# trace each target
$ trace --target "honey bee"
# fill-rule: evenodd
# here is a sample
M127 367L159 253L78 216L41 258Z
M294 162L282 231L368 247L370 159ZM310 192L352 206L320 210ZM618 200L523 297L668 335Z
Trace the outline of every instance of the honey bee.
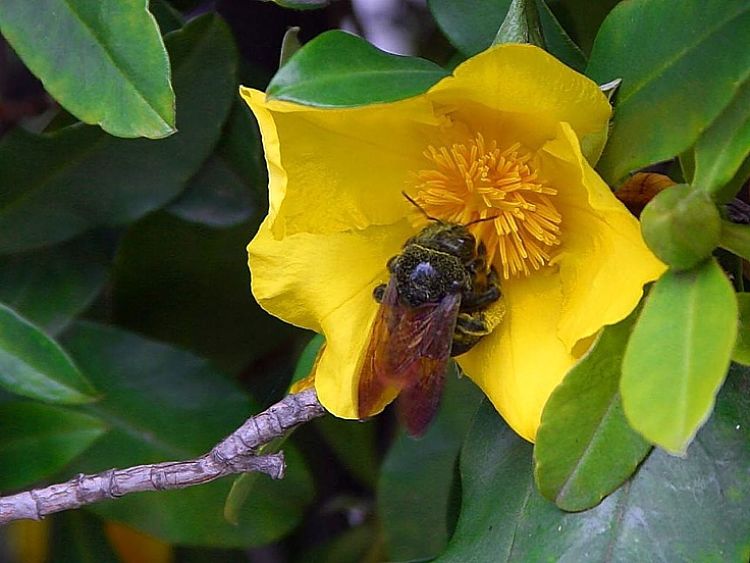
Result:
M389 282L375 287L374 298L380 305L372 327L359 378L358 399L358 418L370 417L378 407L383 395L388 392L398 392L397 406L402 423L411 436L421 436L427 429L437 410L450 357L465 353L490 331L483 312L501 297L497 273L494 267L486 263L486 250L466 228L475 222L464 225L439 220L429 216L407 194L403 195L432 221L403 245L402 252L388 260Z

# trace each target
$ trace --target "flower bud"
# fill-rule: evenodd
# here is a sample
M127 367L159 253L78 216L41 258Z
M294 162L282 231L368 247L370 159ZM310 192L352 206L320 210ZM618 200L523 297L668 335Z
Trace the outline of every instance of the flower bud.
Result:
M719 241L721 226L720 217L717 207L705 193L686 184L679 184L660 192L646 207L641 216L641 230L646 243L657 256L675 270L688 270L710 256Z

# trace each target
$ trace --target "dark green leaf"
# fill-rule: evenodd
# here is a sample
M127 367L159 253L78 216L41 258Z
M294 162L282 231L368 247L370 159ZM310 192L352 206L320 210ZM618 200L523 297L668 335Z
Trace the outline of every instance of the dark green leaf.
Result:
M290 383L293 384L305 378L310 375L316 359L321 348L325 342L325 338L319 334L315 334L305 347L297 362L293 376Z
M167 208L169 212L187 221L220 228L231 227L248 220L257 210L252 193L247 185L242 182L225 160L213 154L203 165L200 171L193 177L180 197Z
M81 367L103 391L104 397L100 403L87 408L111 425L109 436L98 442L76 461L76 469L87 472L174 459L187 459L201 454L242 423L253 411L247 397L236 386L216 372L206 362L187 353L114 329L92 324L78 324L66 335L66 344ZM229 479L198 487L177 491L132 495L110 502L94 505L90 509L103 517L120 521L169 542L211 546L236 547L268 543L282 536L297 524L313 494L311 479L299 455L291 448L286 448L288 470L284 480L274 482L265 478L259 481L241 516L238 528L226 523L222 515L224 500L231 484Z
M745 365L750 365L750 293L737 293L738 308L739 312L737 337L732 355L732 360Z
M359 423L330 416L326 416L313 421L314 426L342 464L357 481L370 489L374 489L378 475L379 458L377 448L376 426L374 422Z
M466 378L459 380L449 374L443 402L436 418L425 436L420 441L409 437L402 431L391 448L384 462L378 487L378 510L381 516L389 555L392 559L403 560L435 556L446 546L452 527L450 508L452 487L459 448L481 398L481 392Z
M685 151L738 94L740 85L750 74L750 50L736 48L750 33L750 4L737 0L684 0L676 4L670 0L633 0L619 4L605 20L596 39L587 71L589 76L601 84L616 78L623 78L616 100L613 125L609 140L598 168L609 183L615 183L629 172L649 164L670 158ZM649 134L657 122L660 134Z
M100 292L106 280L110 252L105 243L97 237L86 237L57 247L40 251L0 257L0 300L51 335L58 333L77 315L86 309Z
M589 0L553 0L550 4L562 21L584 53L590 53L598 29L608 13L618 4L621 0L598 0L594 3Z
M750 260L750 225L732 223L723 219L721 222L721 230L719 243L721 247L747 260Z
M571 370L549 398L543 412L534 452L535 462L535 477L541 494L556 503L558 507L568 511L584 510L594 506L623 483L647 454L651 446L629 426L623 413L619 390L622 358L635 318L635 314L616 325L605 328L592 348Z
M88 448L107 431L107 426L100 419L83 413L60 407L38 403L24 402L6 402L0 405L0 491L27 486L61 469Z
M531 445L518 438L501 420L487 401L480 411L461 452L463 499L457 530L440 562L455 561L553 561L567 563L586 561L628 562L639 561L747 561L750 551L750 450L750 377L747 371L732 374L721 394L712 420L704 427L682 460L655 449L640 468L633 479L593 509L573 514L561 511L537 492L532 476Z
M169 4L168 0L149 0L149 10L153 15L163 35L177 30L181 28L184 22L180 13Z
M428 0L428 6L440 27L454 46L467 56L471 56L488 48L496 37L511 4L511 0L479 0L472 2L471 9L467 10L465 4L451 0ZM586 65L586 59L542 0L537 0L536 5L539 11L543 35L548 50L569 66L582 72Z
M214 152L188 184L184 192L165 209L184 220L216 227L229 227L248 220L258 211L261 192L265 189L265 167L260 146L260 136L255 119L243 101L237 99L234 104L221 139Z
M444 69L427 60L390 54L380 50L359 37L340 31L328 31L303 46L275 75L268 86L267 93L270 97L310 105L329 107L343 107L398 100L421 93L448 74Z
M279 59L279 67L282 67L302 46L299 37L300 27L296 26L288 28L283 37Z
M695 171L694 184L699 188L715 194L732 179L750 152L750 77L744 81L735 97L719 116L701 136L695 146Z
M0 5L0 31L27 66L44 83L46 90L74 115L86 123L100 125L106 131L116 136L162 138L175 132L175 99L169 81L170 66L156 22L147 9L147 0L102 0L95 2L84 0L4 0Z
M532 44L544 49L545 45L542 35L541 26L539 19L539 12L535 0L512 0L505 17L493 41L493 45L508 43L513 43Z
M38 328L4 305L0 304L0 386L16 394L44 401L65 404L74 404L88 402L94 400L96 391L60 346Z
M630 424L648 440L672 453L682 455L700 427L709 417L714 404L715 396L725 377L737 333L737 303L733 287L716 261L712 259L687 272L667 272L654 285L648 296L627 347L622 366L621 392L624 410Z
M213 149L235 96L236 51L228 28L219 18L204 16L189 23L183 30L170 34L167 43L171 57L178 100L179 133L160 141L115 139L94 128L74 126L46 135L33 135L19 129L5 137L0 144L0 253L16 252L41 247L65 240L97 226L128 223L163 205L179 193Z
M257 229L257 223L240 225L230 229L215 230L201 225L187 223L161 212L134 225L124 237L117 255L114 274L113 301L114 315L120 325L186 347L212 359L229 372L237 372L288 340L296 329L268 315L254 302L250 289L246 245Z
M82 511L68 511L54 516L52 520L52 533L51 552L53 556L52 563L122 563L114 552L105 534L102 521L86 512Z

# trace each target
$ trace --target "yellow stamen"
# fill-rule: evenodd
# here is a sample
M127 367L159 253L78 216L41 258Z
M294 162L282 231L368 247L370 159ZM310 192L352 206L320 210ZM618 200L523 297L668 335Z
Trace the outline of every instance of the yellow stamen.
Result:
M560 225L562 218L549 197L557 195L557 190L540 181L530 162L532 156L517 143L503 150L499 149L495 141L487 144L480 133L466 144L453 144L450 148L429 146L423 155L432 163L432 167L418 171L415 199L430 216L457 223L465 224L478 219L495 218L469 226L476 238L486 245L489 263L495 263L503 278L528 274L548 264L552 257L554 248L560 244Z

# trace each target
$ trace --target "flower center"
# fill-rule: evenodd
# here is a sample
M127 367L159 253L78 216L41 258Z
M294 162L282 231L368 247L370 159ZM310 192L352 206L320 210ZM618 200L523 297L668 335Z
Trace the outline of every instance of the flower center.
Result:
M469 226L476 239L485 244L490 265L494 263L505 279L515 276L525 276L550 262L553 249L560 244L560 225L562 218L549 197L557 194L557 190L540 181L530 163L531 155L517 143L501 151L494 140L488 145L481 134L477 134L469 143L437 148L429 146L424 154L433 166L417 172L415 200L430 216L465 225L481 219L488 219Z

